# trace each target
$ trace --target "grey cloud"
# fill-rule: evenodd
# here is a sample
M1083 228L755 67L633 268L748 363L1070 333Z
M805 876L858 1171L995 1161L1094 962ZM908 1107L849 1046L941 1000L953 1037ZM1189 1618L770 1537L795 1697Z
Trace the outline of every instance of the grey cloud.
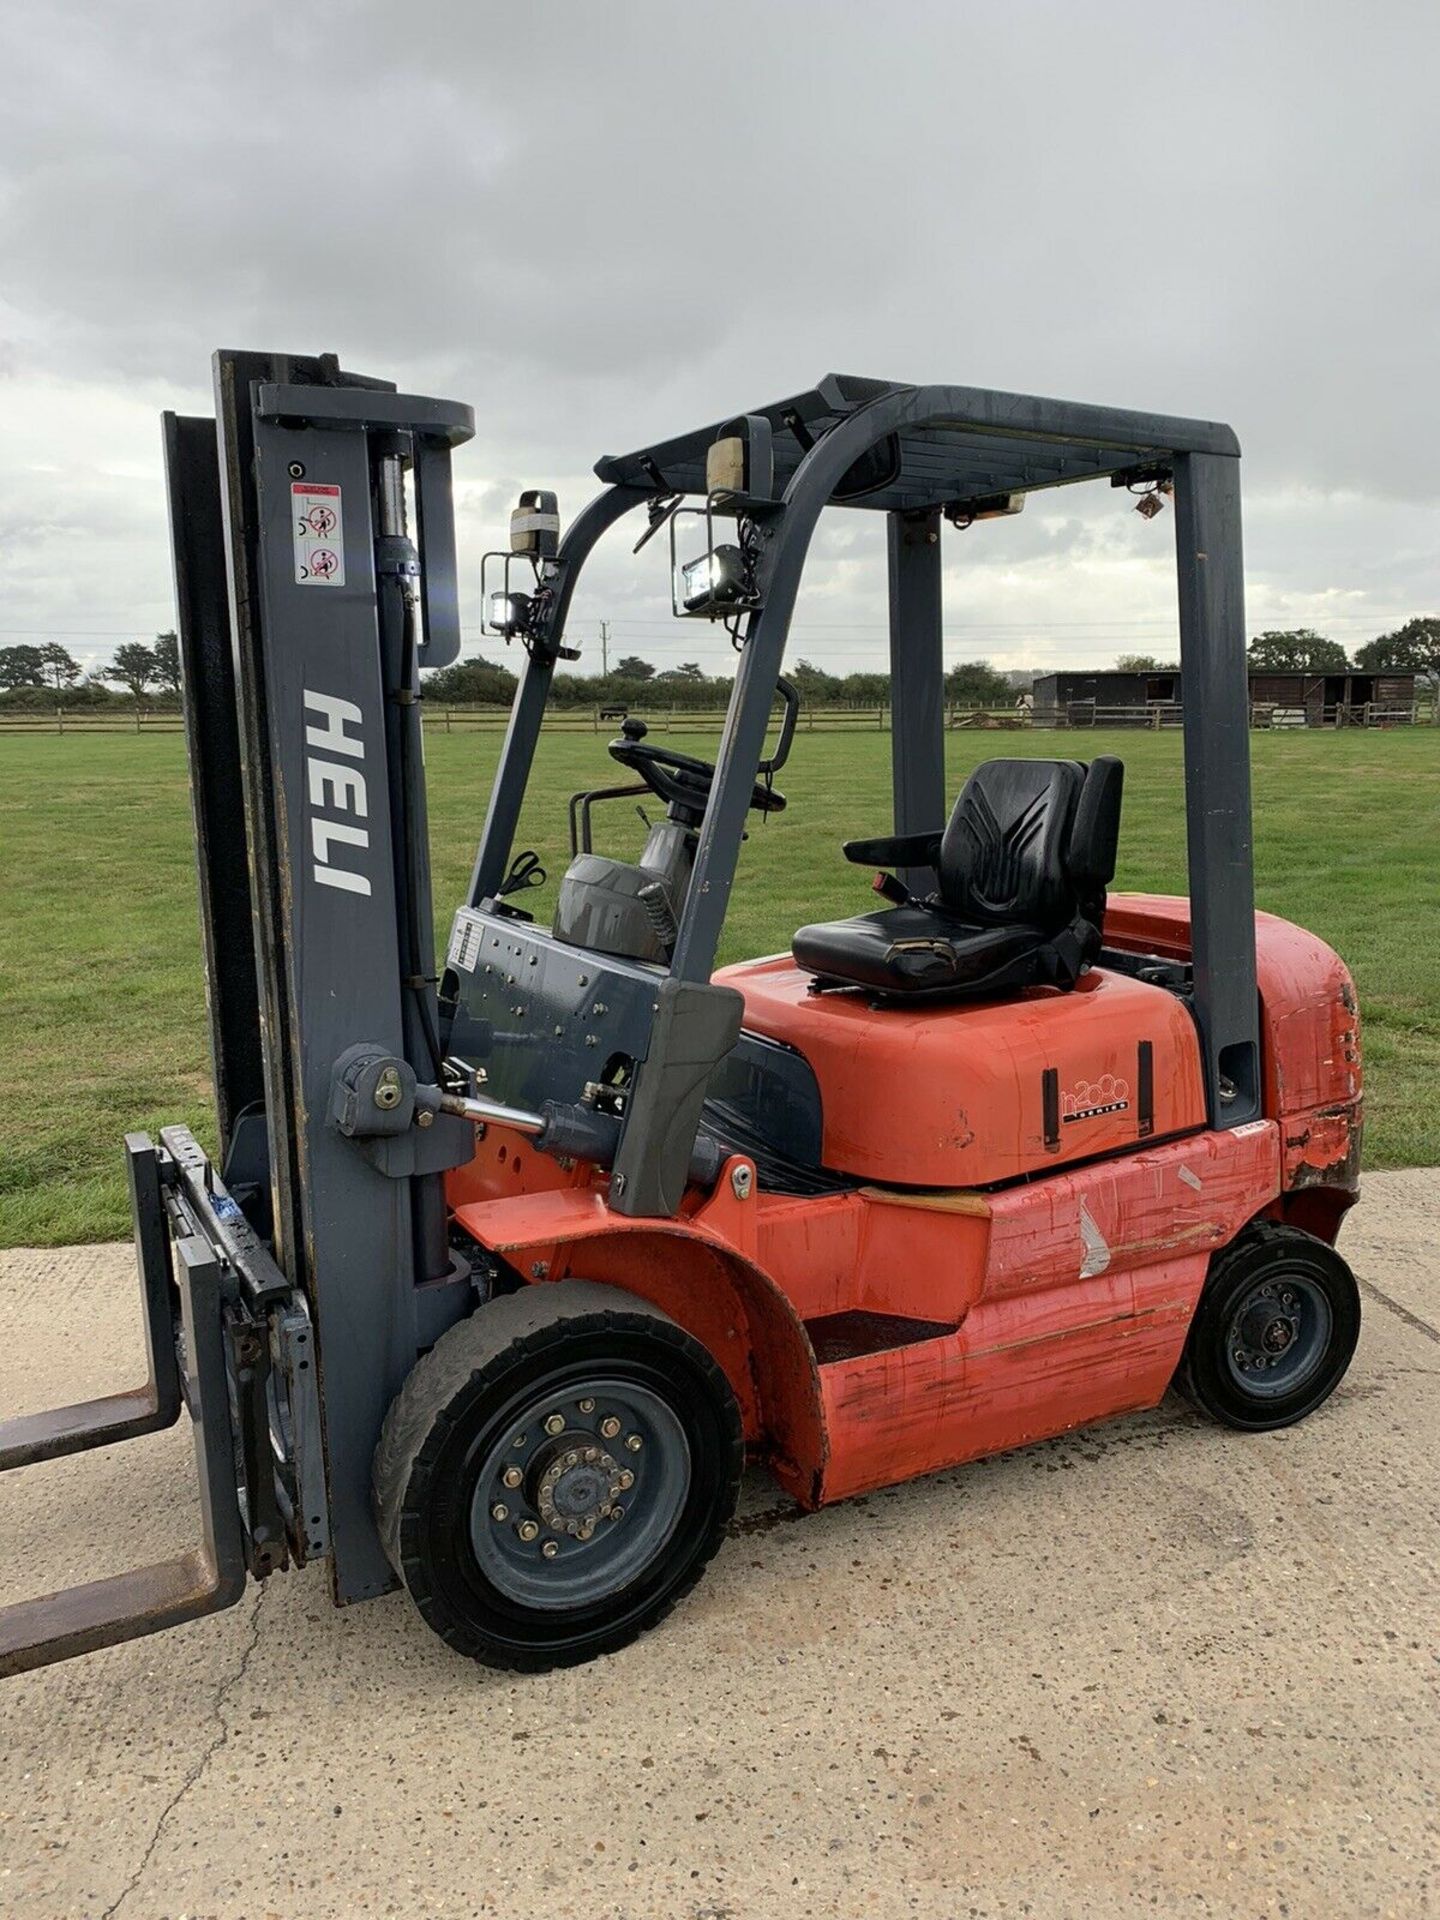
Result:
M616 4L231 6L13 4L0 100L0 406L56 377L107 401L141 392L196 405L217 343L337 350L353 366L474 402L481 433L460 464L467 549L500 537L510 485L559 478L573 512L591 459L806 385L829 367L910 379L952 379L1228 418L1246 447L1252 593L1356 591L1365 609L1420 608L1438 596L1423 522L1440 494L1440 408L1434 376L1440 257L1433 216L1440 143L1431 95L1440 35L1433 6L1081 7L1045 0L1001 11L919 0L897 9L848 0L739 0L721 5ZM1095 559L1162 551L1116 500L1064 500L953 552L998 631L1008 564L1039 563L1051 583L1042 612L1061 633ZM664 579L632 570L617 535L576 615L626 609L664 638ZM116 587L59 543L48 588L30 569L23 618L88 586L112 625ZM856 625L879 619L878 583L852 585L840 536L816 553L816 589L844 581ZM127 568L144 627L164 560L163 506L150 483L148 540L157 556ZM99 514L83 433L45 455L70 464ZM12 466L0 473L0 512L29 513ZM1342 493L1358 502L1349 516L1315 505ZM154 471L154 443L135 440L135 465ZM1114 630L1151 617L1125 601Z

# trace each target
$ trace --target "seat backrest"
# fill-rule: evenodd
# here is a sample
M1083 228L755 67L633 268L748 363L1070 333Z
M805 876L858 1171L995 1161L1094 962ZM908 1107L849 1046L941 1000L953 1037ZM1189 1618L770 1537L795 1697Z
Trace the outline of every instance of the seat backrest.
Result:
M1124 775L1124 763L1113 756L1099 756L1089 764L1075 814L1067 857L1067 869L1076 890L1082 914L1098 926L1104 912L1105 890L1115 873Z
M1056 931L1085 909L1103 910L1104 885L1113 877L1123 768L1119 760L1100 758L1087 769L1076 761L996 758L977 767L960 793L942 839L938 867L940 897L947 907L966 920L979 925L1020 924Z

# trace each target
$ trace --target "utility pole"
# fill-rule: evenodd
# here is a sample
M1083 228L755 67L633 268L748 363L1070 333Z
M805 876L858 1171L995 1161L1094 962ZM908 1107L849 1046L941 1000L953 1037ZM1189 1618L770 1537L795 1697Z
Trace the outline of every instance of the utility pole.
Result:
M608 677L608 654L609 622L603 620L599 623L601 650L602 648L602 676Z

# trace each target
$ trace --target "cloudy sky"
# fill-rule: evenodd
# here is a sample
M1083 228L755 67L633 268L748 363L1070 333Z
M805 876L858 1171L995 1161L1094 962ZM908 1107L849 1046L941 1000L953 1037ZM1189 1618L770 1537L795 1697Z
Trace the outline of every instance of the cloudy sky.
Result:
M1429 3L979 4L979 0L739 0L340 5L8 1L0 68L0 643L55 636L89 665L173 620L157 418L162 407L208 411L209 354L216 345L337 352L347 366L475 405L480 431L457 465L467 620L478 645L478 564L521 485L556 485L568 514L586 498L594 459L807 387L826 370L1007 388L1229 420L1245 448L1249 626L1312 625L1351 645L1440 602L1440 119L1434 108L1440 12ZM1039 667L1173 645L1172 516L1146 522L1105 487L1038 496L1020 520L947 537L947 656ZM840 671L879 662L884 566L876 516L833 512L810 567L791 650ZM662 540L633 561L620 535L596 557L570 629L598 666L597 621L609 619L615 652L720 663L724 638L669 618Z

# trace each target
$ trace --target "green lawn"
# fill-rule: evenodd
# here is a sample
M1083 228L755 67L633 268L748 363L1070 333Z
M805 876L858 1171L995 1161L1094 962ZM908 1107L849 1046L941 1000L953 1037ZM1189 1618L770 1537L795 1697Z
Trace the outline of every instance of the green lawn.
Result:
M49 1244L122 1236L128 1229L118 1144L124 1131L184 1119L209 1138L207 1045L183 742L173 736L5 739L0 755L0 1245ZM1312 928L1344 953L1359 982L1365 1025L1370 1166L1440 1162L1440 877L1440 731L1254 735L1258 903ZM889 736L801 734L782 781L791 810L752 828L722 957L779 949L797 923L866 908L865 877L840 858L841 839L886 829ZM958 735L949 738L953 787L975 761L993 753L1120 752L1129 769L1118 885L1167 891L1184 890L1179 735ZM426 741L441 934L468 873L498 743L456 734ZM564 866L566 796L614 775L601 738L552 736L545 741L524 831L555 877ZM601 813L608 845L635 848L643 830L625 801ZM709 744L686 735L684 750L708 753Z

